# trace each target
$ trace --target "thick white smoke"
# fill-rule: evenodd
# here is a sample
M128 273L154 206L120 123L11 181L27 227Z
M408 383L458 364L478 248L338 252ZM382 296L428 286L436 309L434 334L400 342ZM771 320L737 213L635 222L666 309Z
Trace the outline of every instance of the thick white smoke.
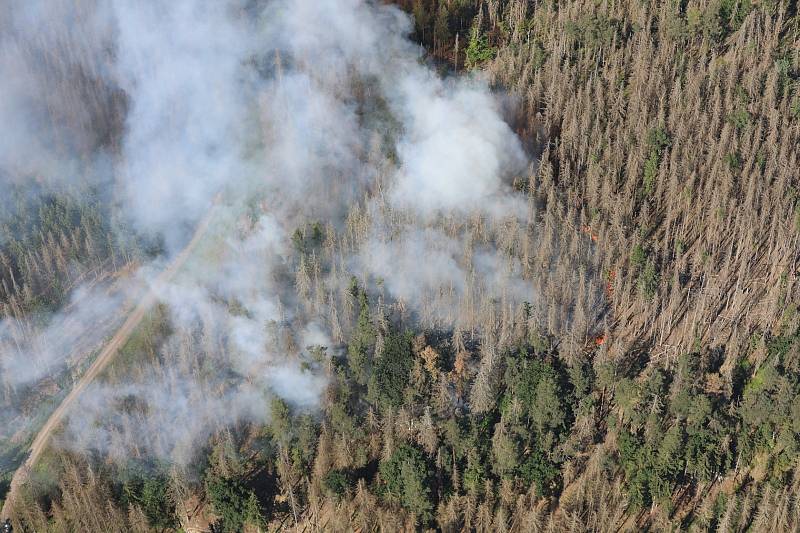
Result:
M213 197L227 185L235 186L246 177L245 149L253 96L253 73L244 63L255 54L256 39L251 30L251 21L237 11L237 2L203 1L138 2L113 0L109 3L119 32L115 35L116 54L114 70L118 84L130 96L119 173L127 213L141 230L165 236L169 245L176 246L211 204Z
M122 387L95 383L72 413L64 442L125 454L129 447L188 462L192 446L217 428L241 420L266 421L268 393L278 394L300 408L313 409L326 383L307 346L332 346L331 319L300 306L294 288L297 259L291 237L295 229L311 220L344 233L354 205L360 205L369 225L327 260L334 266L316 276L324 305L336 305L334 296L352 272L368 282L380 281L392 298L403 301L429 323L451 328L464 318L458 308L482 296L516 305L535 296L522 278L520 262L496 245L497 235L478 235L468 229L470 220L512 221L524 233L528 206L511 188L511 179L528 171L520 141L506 124L486 83L476 77L443 80L421 61L421 50L407 38L412 24L399 9L364 0L161 0L143 3L130 0L95 0L85 14L70 2L55 2L59 9L43 10L44 1L26 5L15 0L12 7L15 35L2 41L0 69L27 73L0 81L1 94L10 94L14 105L0 103L0 117L22 131L23 139L0 141L0 180L43 174L69 180L77 178L63 171L87 146L71 147L60 157L34 108L41 110L48 89L15 58L14 47L22 45L57 54L46 37L35 45L24 44L34 30L61 36L72 17L80 17L92 30L82 35L90 52L80 54L82 69L91 69L95 85L124 93L124 120L114 143L89 142L92 163L87 173L115 199L117 212L139 233L163 238L168 256L177 252L212 205L219 207L208 242L167 285L155 287L174 331L159 360ZM1 325L3 382L16 385L39 377L66 361L63 353L38 353L46 361L21 373L26 351L7 347L9 324ZM32 345L44 342L71 317L55 316ZM66 125L92 140L92 119ZM133 397L142 407L129 413L120 407ZM151 280L155 265L142 268L138 279ZM163 430L175 420L182 420L182 430ZM111 158L111 168L94 163ZM28 160L47 165L33 170Z
M429 72L424 71L405 76L399 88L401 117L406 129L398 144L398 151L401 167L390 198L397 206L414 209L424 217L442 211L455 211L466 214L482 210L493 216L501 216L514 209L522 216L525 212L525 205L509 194L508 177L526 170L526 162L519 141L499 114L497 103L487 91L486 86L476 81L458 81L447 84Z

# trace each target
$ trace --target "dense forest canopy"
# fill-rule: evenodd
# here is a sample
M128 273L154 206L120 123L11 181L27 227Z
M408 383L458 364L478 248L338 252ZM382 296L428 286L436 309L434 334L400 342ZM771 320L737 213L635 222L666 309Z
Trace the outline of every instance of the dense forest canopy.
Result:
M547 0L182 0L166 3L38 1L0 6L0 104L0 119L18 133L0 139L0 491L4 512L20 531L662 531L794 531L800 527L800 19L795 2L778 0L553 1Z

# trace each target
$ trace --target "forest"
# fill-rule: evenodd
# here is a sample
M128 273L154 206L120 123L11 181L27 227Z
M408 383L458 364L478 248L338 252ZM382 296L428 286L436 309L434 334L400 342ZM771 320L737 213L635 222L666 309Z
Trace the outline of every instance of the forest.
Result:
M17 109L0 108L3 123L25 123L20 142L0 143L0 504L17 531L53 532L472 531L691 531L748 532L800 530L800 42L800 12L790 0L317 0L180 0L147 14L136 2L120 1L110 31L98 19L104 1L53 0L51 14L6 8L17 25L0 39L0 75L15 71L20 86L0 82ZM31 465L29 450L57 406L72 401Z

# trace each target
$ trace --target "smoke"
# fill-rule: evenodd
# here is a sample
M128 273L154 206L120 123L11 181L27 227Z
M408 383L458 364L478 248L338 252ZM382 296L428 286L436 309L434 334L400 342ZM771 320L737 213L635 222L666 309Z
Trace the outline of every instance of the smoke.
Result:
M426 295L444 288L457 294L463 294L465 287L465 277L459 264L458 257L464 252L459 243L440 231L429 229L420 231L413 230L395 237L392 241L381 240L379 235L367 242L357 259L364 271L380 278L384 281L389 292L398 298L408 302L421 301Z
M140 3L122 0L109 3L119 30L115 37L116 53L114 71L121 88L129 95L131 103L125 122L126 128L119 171L126 212L141 231L164 236L169 248L174 249L185 241L186 233L210 206L214 197L227 184L234 188L245 176L244 143L248 129L248 105L253 99L252 74L243 63L254 54L255 40L248 20L235 12L236 2L190 1Z
M480 210L496 217L511 210L523 215L526 205L512 195L504 178L523 172L526 166L525 158L519 141L501 117L495 101L482 83L458 81L449 86L429 72L417 72L404 78L399 88L399 107L406 130L398 145L398 153L401 163L396 183L391 193L392 203L398 207L414 209L423 216L444 211L454 211L464 214Z
M86 450L99 450L121 463L144 456L167 458L179 464L189 464L195 457L196 448L206 441L214 430L231 424L237 420L265 422L269 419L269 402L263 391L252 385L241 383L221 394L206 382L199 382L181 373L168 372L149 372L143 381L118 385L94 384L83 393L75 410L80 416L71 415L67 432L59 441L60 445L79 452Z
M29 185L32 181L61 192L76 183L109 183L107 142L120 127L118 119L124 107L124 97L116 90L111 73L105 68L110 65L109 44L114 28L102 9L77 10L66 1L33 0L29 2L9 2L4 4L0 27L0 120L6 133L0 137L0 183L7 192L11 185ZM13 213L13 206L5 205L0 217L1 224Z
M67 376L70 369L85 368L90 358L122 322L126 308L126 303L135 292L135 282L131 281L120 286L80 286L72 293L69 303L61 310L48 317L47 324L41 327L10 317L0 320L0 381L6 388L6 398L0 410L0 441L10 439L21 430L23 434L33 418L42 415L40 402L28 400L30 395L35 397L47 393L57 387L56 380L72 382Z
M83 286L72 292L70 303L62 310L49 317L47 325L32 335L28 325L10 318L0 321L0 352L6 356L0 361L0 379L5 382L12 381L18 386L28 384L58 373L68 366L74 366L70 359L79 360L102 341L119 322L116 318L120 315L132 287L125 286L113 291L106 287L94 288Z
M0 119L19 128L20 136L0 141L0 179L23 181L42 175L68 183L88 179L103 190L118 216L139 234L163 240L166 258L141 268L135 279L151 285L167 315L171 333L141 367L115 369L111 381L93 384L71 415L62 444L123 457L136 450L188 463L193 447L219 428L241 421L268 420L268 394L278 394L299 409L314 409L325 386L323 357L337 350L341 294L351 273L381 285L393 297L416 311L423 324L450 327L474 325L474 310L485 301L511 308L536 298L514 240L526 238L531 219L526 197L511 190L511 181L529 171L529 162L485 81L476 77L442 79L422 62L421 50L407 38L413 24L399 9L364 0L176 0L142 3L129 0L97 0L81 10L71 2L13 2L12 33L2 39L0 57ZM80 326L119 313L119 299L96 298L52 316L33 342L20 351L9 348L9 325L0 326L2 378L7 385L27 384L62 368L88 331ZM213 205L212 229L178 274L167 282L152 282L163 261L176 255ZM56 72L82 71L92 83L61 80L54 94L46 81L53 65L34 66L18 58L19 47L58 57ZM53 120L44 111L67 109L75 86L94 88L78 102L78 110L101 109L95 114L78 112L70 121ZM293 233L310 221L318 221L326 234L300 252ZM314 264L308 278L313 306L296 291L298 264ZM72 137L73 144L56 150L56 137ZM63 350L40 349L61 336ZM21 353L35 353L36 364L27 367ZM76 19L84 30L68 30ZM80 160L83 171L69 172Z

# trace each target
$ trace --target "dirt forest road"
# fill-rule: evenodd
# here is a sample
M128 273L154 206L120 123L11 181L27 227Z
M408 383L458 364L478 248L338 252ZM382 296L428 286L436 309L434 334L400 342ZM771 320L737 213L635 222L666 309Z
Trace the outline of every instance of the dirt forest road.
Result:
M96 359L42 427L31 444L29 456L20 468L15 472L0 516L4 519L13 515L13 500L19 488L27 479L31 469L36 463L45 449L52 434L63 420L69 409L83 391L111 362L118 351L127 341L157 300L157 294L151 289L169 281L183 265L206 233L219 206L215 203L198 225L192 238L186 246L156 278L120 328L104 347Z

